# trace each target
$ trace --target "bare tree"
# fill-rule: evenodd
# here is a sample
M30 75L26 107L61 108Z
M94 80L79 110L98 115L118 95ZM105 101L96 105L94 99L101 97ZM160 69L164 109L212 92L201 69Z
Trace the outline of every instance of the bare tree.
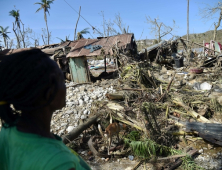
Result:
M217 36L217 29L219 28L222 18L222 2L219 2L213 7L208 4L205 4L205 7L201 9L199 9L199 14L203 17L201 18L207 21L213 19L213 17L216 15L214 14L219 14L219 17L217 22L214 22L214 29L213 40L216 40Z
M15 44L14 45L14 40L12 39L10 39L9 44L9 49L12 49Z
M106 37L108 36L117 34L117 32L114 27L114 23L109 19L108 21L106 20L104 15L104 11L101 11L101 14L100 14L103 18L103 24L102 22L103 30L103 36Z
M160 42L162 37L163 37L168 34L173 30L173 28L169 26L167 26L162 22L157 21L160 19L156 18L152 19L151 18L150 16L147 17L146 15L146 21L149 25L150 23L150 28L149 28L151 31L151 33L155 33L155 35L158 40L158 42ZM175 25L175 21L173 20L174 25Z
M118 14L115 14L115 18L114 22L119 28L122 34L124 34L128 33L129 26L128 25L126 30L125 25L125 23L124 25L121 17L119 12Z
M114 23L118 26L122 33L123 33L123 29L124 27L121 16L120 17L120 13L116 14L115 13L115 18Z
M17 44L16 48L20 48L20 41L19 36L16 31L15 24L13 22L13 31L15 34L17 40Z
M47 45L47 39L49 43L50 41L51 43L51 33L50 31L47 35L47 30L44 28L42 28L42 34L41 34L44 45ZM48 38L48 36L49 36L49 37Z
M34 45L35 47L39 46L39 43L40 35L39 35L32 31L31 35L30 36L30 40L31 38L34 42L35 43L31 45Z

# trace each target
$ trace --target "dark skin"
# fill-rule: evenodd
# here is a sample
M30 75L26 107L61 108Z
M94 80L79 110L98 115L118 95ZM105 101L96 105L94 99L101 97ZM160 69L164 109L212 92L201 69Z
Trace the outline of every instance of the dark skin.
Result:
M27 133L31 133L43 136L47 138L50 138L55 139L54 135L50 132L50 125L52 116L54 111L57 110L62 109L66 104L66 88L64 80L64 77L62 72L54 61L52 61L55 65L55 69L52 74L56 74L55 75L57 79L58 86L58 90L54 98L50 104L40 109L38 109L29 113L25 115L30 122L30 123L21 119L17 124L17 130ZM37 102L37 104L43 104L47 102L54 91L53 87L47 90L46 94L42 94L41 98ZM74 170L76 169L72 168L68 170ZM34 125L35 127L32 126Z

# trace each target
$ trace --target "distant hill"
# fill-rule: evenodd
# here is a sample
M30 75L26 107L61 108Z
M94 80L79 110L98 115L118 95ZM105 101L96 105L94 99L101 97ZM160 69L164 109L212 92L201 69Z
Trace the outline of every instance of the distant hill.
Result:
M207 31L203 33L198 33L190 34L189 36L189 40L192 41L193 41L202 45L203 45L203 39L206 42L211 42L209 41L213 39L213 36L214 30L209 30L211 31ZM154 39L147 39L143 40L138 40L136 41L137 45L137 50L139 51L144 48L146 48L154 44ZM216 42L220 42L222 45L222 28L221 30L217 30L217 35ZM179 49L182 49L183 47L181 43L180 42L179 40ZM193 48L197 48L201 46L196 45L193 45ZM183 35L185 36L182 36L182 38L187 39L187 35Z
M208 42L213 39L213 36L214 30L211 30L203 33L201 33L195 34L197 33L191 34L189 36L189 40L191 40L192 42L192 40L197 43L203 44L203 39L206 42ZM221 30L217 30L217 36L216 41L218 42L222 42L222 28ZM183 35L185 36L181 37L186 39L187 37L187 35Z

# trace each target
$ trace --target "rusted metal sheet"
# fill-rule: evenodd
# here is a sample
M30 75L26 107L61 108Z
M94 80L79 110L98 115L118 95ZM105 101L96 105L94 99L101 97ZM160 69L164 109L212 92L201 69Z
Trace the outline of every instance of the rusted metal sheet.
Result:
M70 71L72 75L73 81L77 83L83 83L90 82L90 77L89 73L88 66L87 62L86 57L78 57L74 58L70 58L70 63L69 61L70 67Z
M117 41L118 43L118 48L131 49L133 48L132 40L134 35L132 34L123 34L121 35L113 36L105 38L97 39L79 39L81 40L71 42L68 46L72 47L70 53L66 56L72 58L76 57L85 56L89 57L92 56L96 56L100 55L101 51L101 49L96 50L92 52L91 53L89 49L85 49L84 47L90 45L101 45L105 52L105 54L113 55L112 47L116 45ZM68 42L63 43L65 44L61 44L61 46L66 46L64 45Z

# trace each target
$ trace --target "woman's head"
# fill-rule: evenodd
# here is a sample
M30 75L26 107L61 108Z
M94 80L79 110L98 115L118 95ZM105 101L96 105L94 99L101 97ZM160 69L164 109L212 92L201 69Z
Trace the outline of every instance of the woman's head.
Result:
M65 96L66 90L62 73L55 62L50 59L47 55L40 50L36 49L31 49L33 50L29 50L7 56L0 62L0 101L4 101L8 103L0 106L0 116L2 120L8 124L13 124L19 115L12 112L12 110L9 105L12 104L16 110L21 110L22 114L27 114L35 110L40 109L44 107L50 106L52 110L61 109L65 104Z

